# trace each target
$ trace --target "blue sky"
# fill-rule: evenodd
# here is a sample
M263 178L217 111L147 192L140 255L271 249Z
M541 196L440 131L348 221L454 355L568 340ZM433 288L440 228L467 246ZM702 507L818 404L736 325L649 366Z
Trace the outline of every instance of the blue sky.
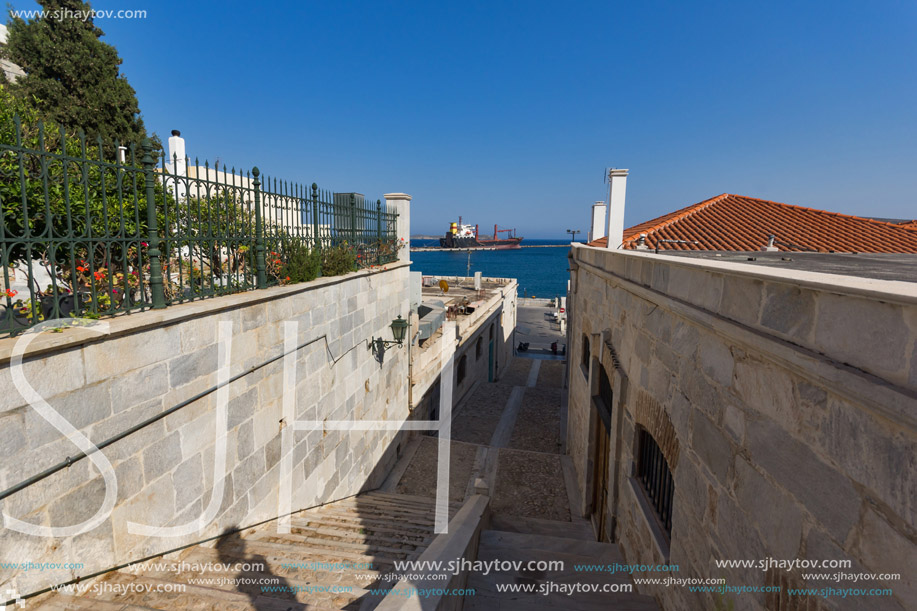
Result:
M395 190L413 194L412 232L441 233L461 214L466 222L513 227L527 237L564 237L566 228L587 229L591 202L605 198L604 168L629 167L626 222L629 226L726 191L851 214L917 218L917 4L911 1L771 3L602 2L590 3L481 2L300 2L276 3L95 1L95 9L147 9L146 20L97 20L124 60L122 70L137 91L146 124L165 138L173 127L183 131L190 154L247 168L254 164L270 175L376 197ZM32 2L14 1L14 8L35 8Z

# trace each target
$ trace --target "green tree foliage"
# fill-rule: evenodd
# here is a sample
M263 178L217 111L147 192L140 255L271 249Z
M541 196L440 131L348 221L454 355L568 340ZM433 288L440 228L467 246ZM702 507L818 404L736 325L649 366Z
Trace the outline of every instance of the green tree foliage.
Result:
M68 291L86 290L120 299L139 287L140 278L148 266L145 241L148 235L145 177L139 162L142 151L132 145L125 164L116 163L101 151L100 138L94 141L65 131L52 121L40 122L39 113L27 100L13 96L4 85L0 85L0 212L3 218L3 265L42 265ZM154 188L159 226L169 226L164 210L174 209L173 200L158 180ZM108 305L94 299L94 307L108 309L114 302L111 298ZM34 288L46 293L44 286Z
M103 161L98 139L94 142L64 131L53 121L38 121L39 111L25 100L11 95L7 87L0 85L0 172L0 207L7 237L58 239L85 239L90 242L94 238L139 235L146 221L143 175L135 170L129 173ZM22 258L25 242L12 245L11 258ZM31 256L44 256L47 245L34 242ZM58 156L63 153L80 161L62 162Z
M69 127L83 129L90 138L101 137L108 147L117 142L139 144L146 135L135 92L119 69L122 61L114 47L100 40L103 34L90 17L82 22L75 14L91 10L87 3L76 0L38 0L46 16L29 20L14 18L10 20L7 44L0 49L0 56L20 66L26 74L8 85L10 92L20 98L32 101L41 117Z

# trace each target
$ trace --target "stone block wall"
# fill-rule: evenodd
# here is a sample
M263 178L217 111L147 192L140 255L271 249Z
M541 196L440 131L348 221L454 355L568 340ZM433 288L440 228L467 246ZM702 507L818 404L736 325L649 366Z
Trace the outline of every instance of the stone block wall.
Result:
M668 610L729 608L754 610L905 609L917 599L917 582L910 568L917 564L917 289L914 285L575 246L572 257L573 271L568 442L583 494L581 513L591 515L595 415L590 396L597 394L598 367L604 367L614 381L609 512L615 526L613 533L629 563L679 564L679 578L725 578L729 586L782 586L783 593L693 594L685 587L642 587ZM653 433L672 471L675 484L672 534L666 538L649 514L639 483L633 478L635 442L640 427ZM850 560L849 568L805 569L716 568L714 561L770 559ZM892 597L787 597L786 587L892 588ZM802 573L899 573L902 579L853 582L805 580ZM581 366L584 337L589 340L588 369Z
M98 526L87 533L49 538L17 532L6 525L0 537L0 559L4 562L50 562L80 566L52 571L0 569L0 589L14 587L24 594L80 576L278 516L283 428L292 425L283 416L284 360L257 367L284 351L286 321L298 322L296 345L316 340L296 352L295 420L376 420L403 422L409 416L407 350L388 349L381 364L366 347L371 336L391 339L390 321L409 314L407 264L394 264L387 269L240 294L107 320L108 335L81 328L35 338L23 363L24 375L50 406L94 442L100 442L217 384L219 322L231 321L231 375L253 370L228 386L227 433L223 487L214 518L188 535L163 537L129 533L127 522L170 527L195 521L203 514L215 492L217 393L208 394L102 450L118 477L114 509ZM340 499L379 485L393 462L401 433L394 431L297 430L293 433L292 510ZM16 338L0 341L0 489L8 488L79 451L23 400L13 385L9 356ZM2 510L21 521L47 526L69 526L92 517L102 505L107 488L97 469L86 459L5 499Z

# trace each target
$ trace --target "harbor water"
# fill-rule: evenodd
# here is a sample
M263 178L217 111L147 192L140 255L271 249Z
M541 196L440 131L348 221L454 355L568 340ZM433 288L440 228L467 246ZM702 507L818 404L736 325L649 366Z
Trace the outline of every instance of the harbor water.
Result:
M412 270L428 275L467 276L470 258L470 276L479 271L486 277L500 277L517 278L519 285L518 296L550 298L565 295L569 276L567 255L570 249L562 246L569 244L569 240L546 240L526 239L521 249L463 251L433 250L411 251ZM411 240L412 249L438 245L434 240Z

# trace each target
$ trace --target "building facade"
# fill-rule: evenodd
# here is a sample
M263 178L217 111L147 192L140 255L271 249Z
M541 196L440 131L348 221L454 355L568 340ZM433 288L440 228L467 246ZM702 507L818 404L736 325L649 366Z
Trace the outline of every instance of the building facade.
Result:
M675 578L725 578L726 584L759 589L755 592L692 592L688 587L636 586L668 609L904 609L917 598L914 576L898 572L917 563L914 530L917 501L917 283L821 273L814 262L799 262L798 269L775 269L766 262L745 264L622 250L574 246L571 253L568 445L582 493L580 512L591 519L599 539L618 542L629 563L679 565ZM888 578L862 582L856 587L890 589L892 593L873 597L790 596L789 588L852 587L851 582L806 578L803 570L757 564L769 558L826 561L848 573L882 573ZM716 561L755 560L755 567L719 568Z

